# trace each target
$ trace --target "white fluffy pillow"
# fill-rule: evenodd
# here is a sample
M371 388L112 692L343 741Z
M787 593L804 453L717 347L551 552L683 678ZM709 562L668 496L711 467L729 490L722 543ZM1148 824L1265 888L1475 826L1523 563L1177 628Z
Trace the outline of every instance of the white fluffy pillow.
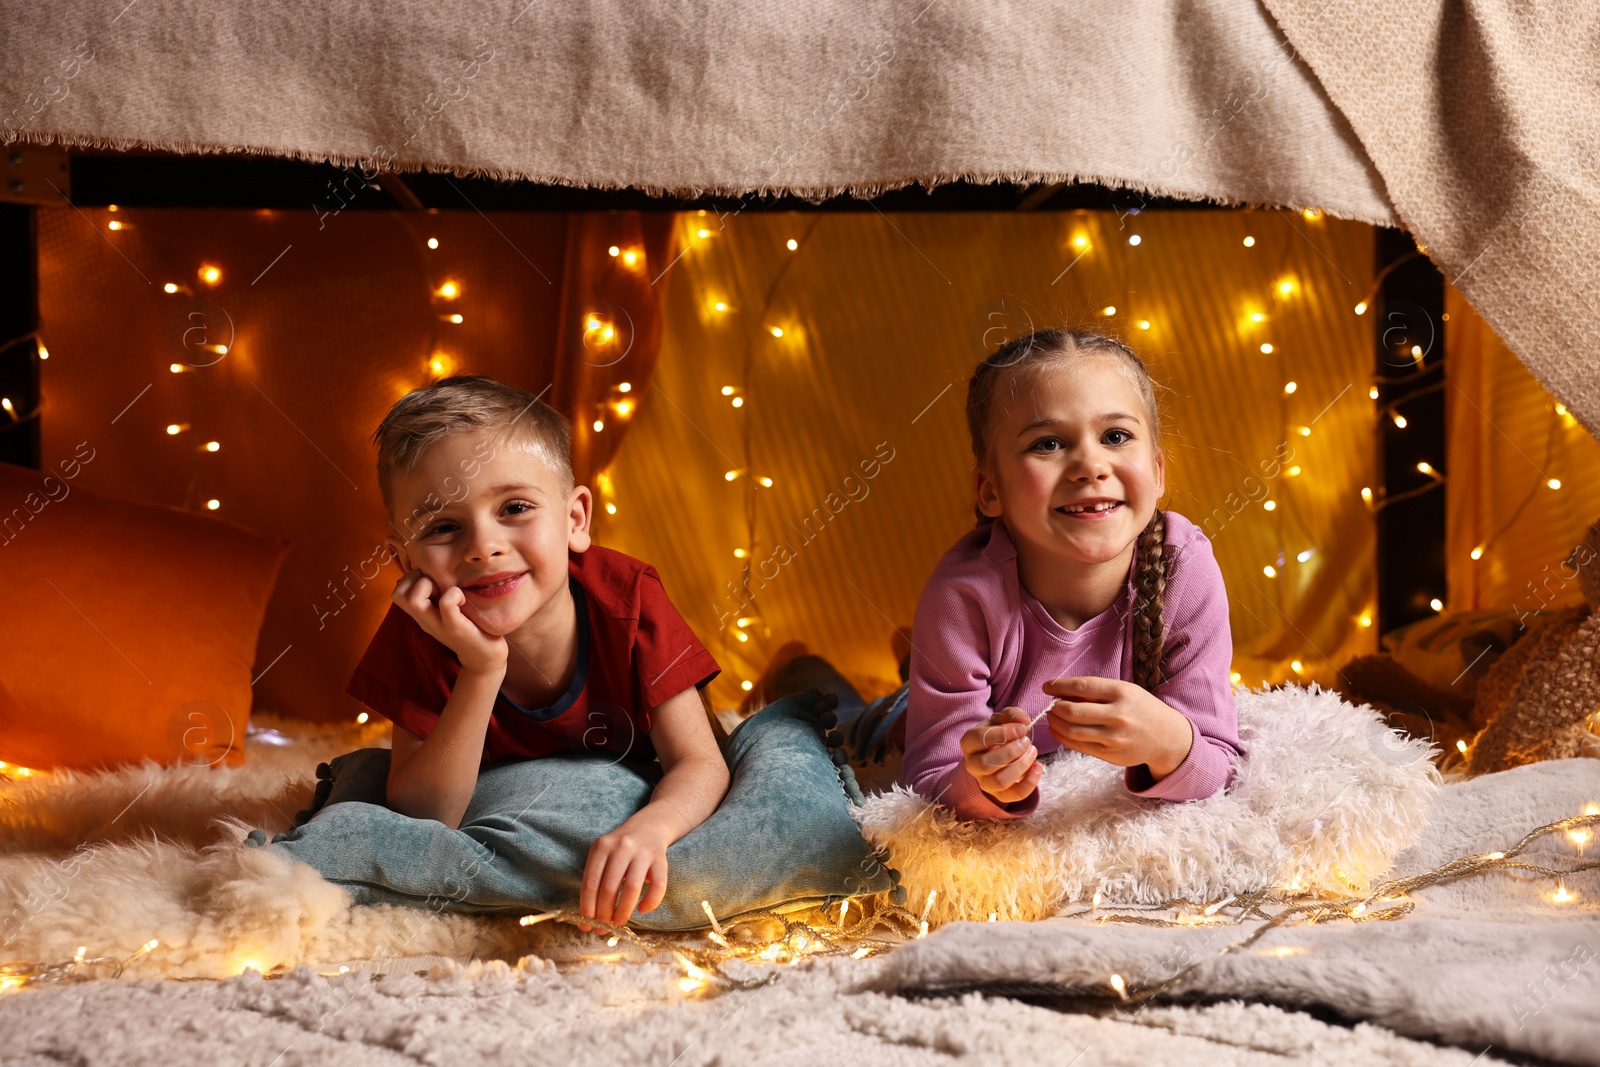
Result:
M1230 893L1274 887L1312 894L1342 894L1365 889L1421 831L1442 782L1428 741L1409 738L1387 727L1377 713L1315 686L1236 691L1240 740L1246 754L1226 792L1188 803L1139 798L1124 790L1122 768L1068 749L1047 760L1038 807L1028 818L998 822L965 822L898 784L852 810L869 842L890 851L890 865L901 873L911 909L920 911L930 889L939 891L930 920L1039 920L1101 892L1105 904L1155 904L1174 897L1218 899Z

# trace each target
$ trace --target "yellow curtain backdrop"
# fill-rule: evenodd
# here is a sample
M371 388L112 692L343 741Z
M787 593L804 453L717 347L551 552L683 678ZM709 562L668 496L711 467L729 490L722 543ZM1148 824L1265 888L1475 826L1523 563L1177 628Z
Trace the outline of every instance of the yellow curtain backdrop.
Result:
M1577 604L1583 598L1571 566L1561 567L1592 521L1600 520L1600 444L1553 398L1455 290L1447 290L1447 321L1448 533L1449 609L1524 612Z
M801 638L873 694L897 684L890 635L912 620L919 591L941 554L972 525L971 457L963 413L965 381L977 359L1008 338L1045 325L1070 324L1120 335L1145 357L1160 388L1171 507L1207 528L1229 585L1236 668L1246 682L1334 679L1334 665L1374 647L1372 525L1359 489L1374 482L1374 407L1367 394L1372 358L1371 322L1353 312L1373 280L1371 228L1310 213L1199 211L1119 216L1110 212L1027 214L688 214L679 218L681 256L666 274L661 359L623 450L598 479L600 541L655 564L671 596L724 666L712 696L732 705L782 641Z

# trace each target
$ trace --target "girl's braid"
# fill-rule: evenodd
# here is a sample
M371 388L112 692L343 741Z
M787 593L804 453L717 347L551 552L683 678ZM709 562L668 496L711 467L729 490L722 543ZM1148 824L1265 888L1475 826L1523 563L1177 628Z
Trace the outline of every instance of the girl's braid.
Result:
M1162 682L1161 665L1164 641L1163 601L1167 577L1167 561L1164 548L1166 524L1163 512L1158 508L1138 538L1136 549L1134 623L1134 682L1152 693Z

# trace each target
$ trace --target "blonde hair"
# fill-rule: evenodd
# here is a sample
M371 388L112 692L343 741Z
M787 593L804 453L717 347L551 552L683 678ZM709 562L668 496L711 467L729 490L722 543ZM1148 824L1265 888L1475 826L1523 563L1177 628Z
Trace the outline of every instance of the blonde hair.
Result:
M540 457L560 476L564 493L570 493L575 481L571 463L572 426L560 413L530 393L485 376L455 375L411 391L395 403L371 436L377 448L377 476L386 513L393 514L392 482L396 473L411 473L427 449L455 434L488 431L498 447L515 446Z
M1130 374L1149 415L1153 448L1160 449L1160 415L1154 384L1143 361L1127 345L1111 337L1091 332L1053 328L1037 331L1006 343L975 368L968 385L966 415L973 453L979 468L989 461L989 440L996 414L996 398L1002 386L1009 386L1014 392L1051 365L1092 355L1112 356ZM1136 549L1134 623L1134 683L1153 692L1162 680L1161 662L1164 645L1163 602L1168 569L1165 548L1166 520L1159 507L1138 537ZM994 521L979 511L978 525Z

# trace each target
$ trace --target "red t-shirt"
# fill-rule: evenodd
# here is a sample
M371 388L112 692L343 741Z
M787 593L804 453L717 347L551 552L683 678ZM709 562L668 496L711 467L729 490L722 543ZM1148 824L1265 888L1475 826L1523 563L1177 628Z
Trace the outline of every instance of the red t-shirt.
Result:
M486 733L486 759L491 762L576 751L606 751L646 760L656 756L649 737L652 709L687 688L704 686L720 672L718 665L671 603L653 567L615 550L593 546L584 553L569 553L569 582L578 605L578 667L568 691L551 707L528 710L499 691ZM346 687L346 692L395 724L424 739L433 731L462 668L456 653L430 635L398 605L392 605Z

